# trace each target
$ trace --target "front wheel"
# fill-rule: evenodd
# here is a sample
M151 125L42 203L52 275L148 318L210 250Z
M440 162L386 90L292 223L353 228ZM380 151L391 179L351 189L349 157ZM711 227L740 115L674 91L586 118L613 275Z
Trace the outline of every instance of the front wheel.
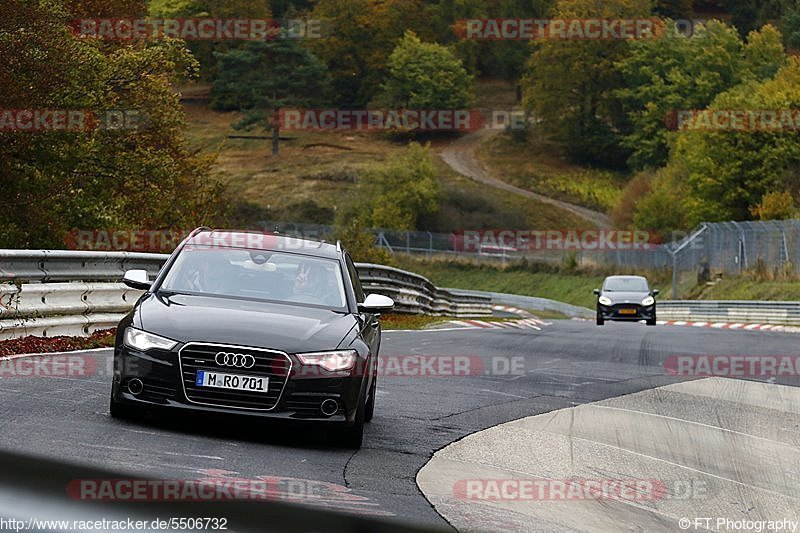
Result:
M648 319L645 323L649 326L655 326L656 324L656 319L654 316L652 319Z
M357 410L353 426L341 429L338 431L337 440L342 447L353 449L358 449L362 446L366 411L366 407L365 403L361 403Z
M598 313L596 317L596 324L600 326L604 325L604 319L601 314Z
M370 388L369 397L365 409L365 416L364 418L365 422L371 422L374 416L375 403L376 389L377 377L373 377L373 381Z

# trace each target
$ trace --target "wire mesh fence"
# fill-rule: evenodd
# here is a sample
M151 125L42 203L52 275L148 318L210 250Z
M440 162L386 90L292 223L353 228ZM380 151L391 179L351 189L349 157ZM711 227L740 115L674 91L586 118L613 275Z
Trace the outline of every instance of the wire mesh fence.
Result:
M376 245L394 253L468 257L481 261L508 262L525 258L530 261L553 263L569 262L580 265L600 265L651 270L660 269L674 269L678 272L696 271L710 274L735 274L754 269L778 270L796 272L800 269L800 220L760 221L705 223L691 233L664 244L649 243L632 249L585 248L569 246L541 249L529 246L520 247L508 242L480 242L473 246L466 246L463 233L438 233L423 231L405 231L373 230ZM278 222L263 222L264 230L277 230L286 234L318 239L333 239L334 228L328 225Z

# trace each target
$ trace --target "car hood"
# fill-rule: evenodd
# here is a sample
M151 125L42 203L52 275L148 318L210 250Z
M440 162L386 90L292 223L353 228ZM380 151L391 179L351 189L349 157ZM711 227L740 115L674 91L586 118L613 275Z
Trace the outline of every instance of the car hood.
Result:
M610 299L614 304L621 303L632 303L639 304L650 294L646 292L619 292L615 291L607 292L605 291L600 294Z
M244 300L188 295L156 295L150 294L138 306L133 325L153 333L181 342L193 341L270 348L292 353L335 349L358 323L354 315L309 307Z

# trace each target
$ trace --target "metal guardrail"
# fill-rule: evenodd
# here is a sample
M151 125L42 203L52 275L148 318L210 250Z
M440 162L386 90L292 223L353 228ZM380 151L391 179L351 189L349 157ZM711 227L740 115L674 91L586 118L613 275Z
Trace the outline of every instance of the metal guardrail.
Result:
M664 300L658 302L658 318L662 320L721 322L740 323L753 323L800 326L800 302L784 301L744 301ZM508 305L534 311L555 311L570 317L594 319L595 310L548 299L536 297L471 290L446 289L454 293L490 297L493 304Z
M134 268L145 269L154 278L169 255L121 252L0 250L0 340L25 336L87 335L97 330L115 327L119 321L131 308L141 293L119 282L126 270ZM424 277L394 268L372 264L356 264L357 269L366 291L385 295L395 299L397 312L462 317L486 316L491 314L491 300L487 297L456 294L436 287Z
M587 308L545 298L492 292L456 289L446 289L457 294L480 296L491 298L492 304L497 305L505 305L533 311L550 311L557 312L572 318L594 318L595 311Z
M467 317L491 315L491 299L485 296L457 293L447 289L438 288L422 276L395 268L372 264L359 263L356 266L365 291L384 294L394 299L396 303L396 309L401 312L420 313L443 316Z
M664 320L705 321L714 322L756 323L800 326L800 302L782 301L662 301L658 303L658 318Z

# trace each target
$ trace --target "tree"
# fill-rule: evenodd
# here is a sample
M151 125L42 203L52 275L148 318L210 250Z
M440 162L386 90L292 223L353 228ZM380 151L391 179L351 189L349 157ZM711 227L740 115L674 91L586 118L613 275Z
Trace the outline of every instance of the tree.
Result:
M440 189L435 176L435 168L429 147L411 142L404 152L389 159L386 163L374 165L366 171L360 180L354 198L354 202L337 213L337 225L344 228L352 218L359 218L361 227L397 230L415 230L420 218L438 209Z
M494 78L517 80L530 54L530 43L524 40L480 40L463 38L466 30L465 20L496 18L526 18L543 19L553 4L554 0L442 0L429 6L430 17L434 30L435 41L452 47L457 57L461 59L470 74Z
M585 162L616 167L627 158L620 144L621 134L629 130L616 93L625 83L616 65L627 56L629 49L627 43L621 40L549 40L534 44L534 50L526 69L522 84L526 109L536 117L538 128L542 136L550 138L562 144L573 159ZM552 15L557 18L576 19L600 18L607 19L649 17L651 4L646 0L617 0L598 2L591 0L558 0Z
M244 46L217 55L219 71L212 88L211 108L226 110L241 110L245 112L244 118L233 126L238 129L247 128L259 125L273 132L272 154L278 154L280 129L279 110L284 107L308 107L322 103L329 88L327 68L319 59L292 39L277 38L272 40L247 42Z
M156 18L201 18L210 17L219 18L268 19L272 17L269 0L151 0L149 8L150 15ZM215 80L217 71L216 53L222 53L241 47L244 43L240 41L210 40L189 40L186 44L200 64L200 77L204 80Z
M669 165L685 167L686 199L682 202L690 208L690 222L749 219L766 194L776 191L798 191L800 187L800 134L795 113L786 115L779 119L784 129L778 130L764 122L754 123L754 129L749 131L689 131L679 134ZM800 58L791 58L786 66L779 70L774 79L763 81L750 81L719 95L708 108L712 110L797 110L800 106Z
M649 191L637 201L633 215L633 227L667 235L673 232L691 229L696 223L690 219L689 209L687 205L688 191L684 184L685 170L677 161L673 166L658 170L648 185Z
M366 226L363 218L356 212L351 212L349 217L337 217L335 226L334 239L341 241L356 262L372 263L391 266L395 265L394 257L386 250L375 246L376 236Z
M337 105L347 108L356 108L364 106L373 99L380 89L380 83L385 77L388 57L408 28L424 38L433 38L430 19L422 0L319 0L309 18L322 20L335 29L330 35L320 39L309 39L306 44L328 66L332 79L333 92Z
M394 50L388 60L388 76L382 87L383 92L382 100L391 107L414 109L462 109L472 104L473 96L472 78L468 75L462 64L448 48L434 43L424 43L411 31L407 31L403 38Z
M655 8L655 13L662 17L676 19L689 19L693 12L693 0L657 0Z
M781 29L784 36L786 45L794 49L800 49L800 0L793 0L787 8L781 19Z
M88 110L101 116L116 109L137 113L138 127L124 130L94 129L32 133L0 131L0 247L62 247L64 234L73 228L147 228L184 227L217 221L224 212L220 182L211 176L212 158L190 154L184 135L184 118L178 95L172 87L196 72L196 64L179 41L109 42L74 36L64 22L86 14L88 2L52 0L7 0L0 7L0 55L7 60L0 74L0 99L6 109ZM103 1L104 14L116 14L133 7L130 0Z
M760 220L774 220L789 219L797 216L797 209L793 197L789 191L774 191L765 194L757 205L751 208L751 214Z
M779 32L773 26L765 26L761 31L751 33L746 44L742 42L735 30L721 22L711 21L704 27L699 27L691 37L676 37L675 29L671 24L659 38L634 42L630 44L631 54L617 64L625 80L625 87L616 91L632 125L632 132L624 138L623 143L632 152L628 162L632 168L660 167L666 163L669 152L669 134L664 125L665 116L673 110L686 109L702 109L709 105L717 95L747 80L761 80L770 78L786 61Z

